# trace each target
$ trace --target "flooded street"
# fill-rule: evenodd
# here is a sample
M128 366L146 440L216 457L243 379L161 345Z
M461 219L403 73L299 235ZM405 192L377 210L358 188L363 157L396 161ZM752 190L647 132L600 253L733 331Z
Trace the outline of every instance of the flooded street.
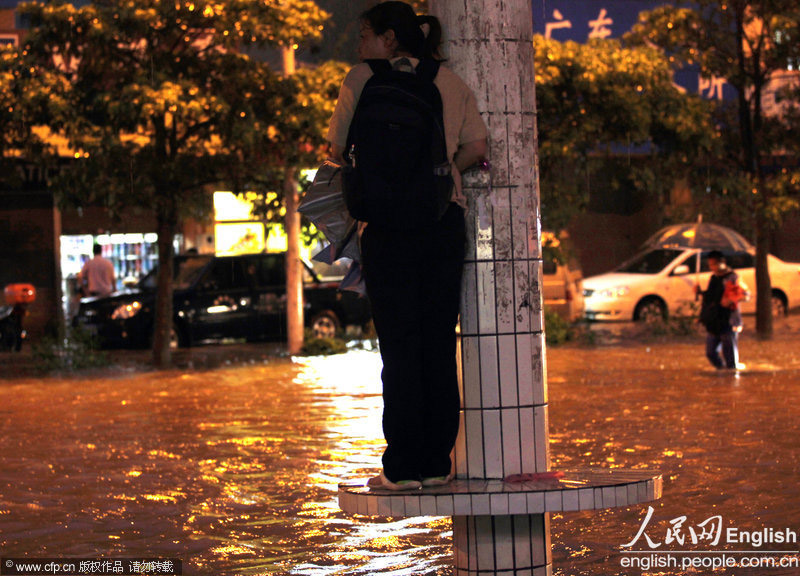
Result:
M299 574L308 575L379 574L403 575L452 574L450 518L419 518L396 521L346 516L336 506L336 483L376 471L381 455L379 357L375 352L358 351L338 356L259 363L207 371L138 373L59 379L16 379L0 381L0 553L7 557L157 557L182 559L185 574L212 575ZM800 331L788 324L767 344L745 337L740 352L749 369L739 376L716 374L707 367L700 340L550 348L547 354L553 468L619 467L660 469L664 476L664 498L656 503L645 533L660 550L741 550L749 546L689 542L689 527L719 515L724 526L751 531L800 529L800 470L798 406L800 402ZM629 508L556 514L551 519L554 573L568 576L595 574L712 574L711 569L623 568L620 546L634 540L647 514L647 504ZM716 570L713 574L800 574L800 568ZM684 546L664 543L667 530L681 516ZM643 534L633 548L650 551Z
M692 543L690 530L712 517L721 516L723 530L734 527L742 531L800 529L800 452L800 422L796 416L800 395L800 339L782 337L765 344L746 337L739 350L749 369L738 376L716 373L706 364L701 341L672 344L646 344L578 351L556 350L548 355L550 398L551 446L555 468L591 467L658 468L664 475L664 495L660 501L651 503L655 510L646 531L655 546L648 545L643 536L633 548L640 550L718 550L759 550L750 544L725 544L725 535L716 547L709 542ZM633 508L554 515L552 523L554 567L560 575L641 574L641 569L621 569L620 546L634 540L648 510L646 504ZM714 574L798 575L800 568L788 568L716 570ZM686 516L680 535L682 542L667 543L666 535L674 520ZM643 572L647 574L712 574L711 569L690 571L663 569ZM760 550L799 550L797 545L761 545Z

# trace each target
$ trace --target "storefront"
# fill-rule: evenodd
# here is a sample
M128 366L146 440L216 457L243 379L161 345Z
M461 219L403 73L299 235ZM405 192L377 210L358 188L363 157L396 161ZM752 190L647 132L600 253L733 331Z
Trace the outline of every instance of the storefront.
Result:
M143 277L156 267L158 259L157 234L149 233L115 233L64 235L60 237L61 254L60 259L63 301L66 318L71 318L77 310L80 297L78 290L78 276L86 262L93 257L93 245L98 244L102 250L101 255L113 263L115 273L117 290L134 286ZM183 244L183 235L178 235L174 240L174 251L179 253Z
M267 247L270 235L264 222L256 219L253 215L253 204L256 199L256 195L252 193L240 195L225 191L216 191L213 196L215 218L214 235L214 250L219 255L230 255L248 253L263 252Z
M157 262L157 235L153 233L130 233L126 234L104 234L96 236L89 235L61 236L61 270L64 278L76 277L83 266L92 256L93 244L99 244L102 249L102 256L108 259L113 263L119 287L133 283L149 272Z
M152 215L140 210L132 210L124 220L116 221L110 219L105 211L97 208L67 209L62 214L63 225L60 237L60 270L62 303L66 318L71 318L79 306L78 276L84 264L92 257L93 247L96 243L102 247L102 256L110 260L114 266L118 289L134 286L138 281L156 267L158 261L157 236ZM220 255L286 251L287 239L280 224L268 223L254 215L255 194L250 193L239 195L225 191L215 191L213 195L213 221L205 223L188 220L182 226L182 233L176 236L173 243L175 254L215 252ZM308 260L320 247L316 246L310 248L303 246L300 253Z

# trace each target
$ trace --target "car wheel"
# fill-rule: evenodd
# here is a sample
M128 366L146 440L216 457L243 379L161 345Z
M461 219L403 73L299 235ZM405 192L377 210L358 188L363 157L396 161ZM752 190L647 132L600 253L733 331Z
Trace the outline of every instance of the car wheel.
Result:
M637 306L634 313L634 320L650 323L666 320L667 311L664 302L657 298L648 298L641 301Z
M312 321L311 328L314 338L334 338L339 328L339 320L333 312L327 311L329 312L323 312L314 317Z
M785 297L779 292L773 291L771 299L772 307L772 314L774 318L784 317L788 315L788 306Z

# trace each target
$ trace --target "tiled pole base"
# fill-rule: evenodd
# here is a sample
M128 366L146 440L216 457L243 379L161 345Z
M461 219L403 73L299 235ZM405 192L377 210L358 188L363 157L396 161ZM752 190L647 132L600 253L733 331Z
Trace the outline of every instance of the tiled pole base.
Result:
M512 483L501 480L457 479L447 485L408 492L394 492L387 489L367 487L366 480L341 483L338 488L340 508L346 512L358 515L400 517L429 516L475 517L494 516L540 515L555 512L598 510L616 507L625 507L651 501L661 497L663 480L660 472L648 470L598 469L561 470L562 477L546 480L532 480Z
M408 492L395 492L385 489L368 488L365 480L339 484L339 507L349 513L370 516L406 517L421 516L452 516L455 575L546 576L551 574L551 555L549 528L549 513L556 512L602 509L621 506L630 506L660 498L662 491L662 477L658 472L646 470L589 469L564 471L558 479L506 482L502 480L457 479L447 485Z
M453 516L455 563L455 576L484 576L488 574L510 576L548 576L552 573L548 514L538 514L532 515L523 514L506 516Z
M339 505L344 512L369 516L409 517L418 516L449 516L453 517L455 574L534 576L551 574L549 514L553 512L596 510L631 506L661 498L663 481L661 474L651 470L585 469L566 471L558 478L509 483L499 480L457 479L448 485L409 492L395 492L367 487L364 480L339 484Z

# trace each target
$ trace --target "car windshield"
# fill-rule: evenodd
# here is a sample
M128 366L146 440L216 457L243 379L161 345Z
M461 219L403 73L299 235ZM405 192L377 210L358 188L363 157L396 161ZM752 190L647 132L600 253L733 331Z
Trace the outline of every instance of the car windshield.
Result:
M174 288L179 290L189 288L198 278L200 274L212 257L208 256L178 257L175 261ZM139 285L140 289L147 290L155 290L157 285L157 266L140 281Z
M654 249L639 254L628 260L618 267L616 271L621 272L639 274L655 274L661 271L683 252L682 250L668 249Z

